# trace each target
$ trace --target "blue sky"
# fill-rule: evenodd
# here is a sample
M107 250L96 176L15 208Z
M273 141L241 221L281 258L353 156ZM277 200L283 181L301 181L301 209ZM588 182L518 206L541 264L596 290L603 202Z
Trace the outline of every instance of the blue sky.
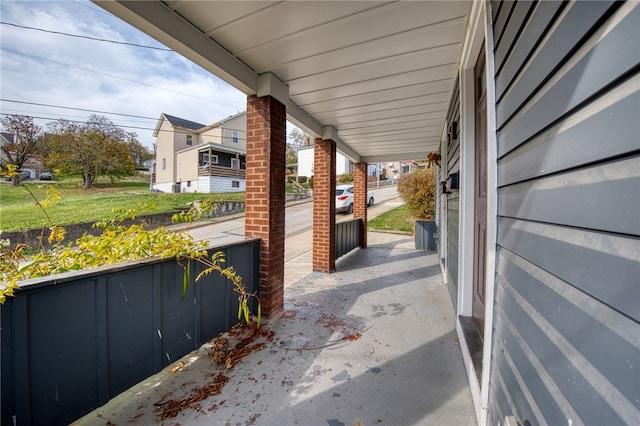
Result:
M102 114L127 131L135 132L142 143L150 148L154 141L152 131L160 114L166 113L205 124L209 124L246 109L246 96L206 71L172 51L156 50L78 38L13 26L18 25L71 34L138 44L166 49L164 46L88 1L84 0L49 1L23 1L1 0L0 6L0 87L0 113L30 115L41 125L59 118L84 121L93 112L59 108L64 107L133 115L141 118ZM27 104L23 102L50 105L54 107Z

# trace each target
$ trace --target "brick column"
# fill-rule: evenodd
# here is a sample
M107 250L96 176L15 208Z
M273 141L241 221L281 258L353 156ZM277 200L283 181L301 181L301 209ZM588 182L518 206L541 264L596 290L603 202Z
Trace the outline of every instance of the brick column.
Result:
M283 311L284 291L284 254L285 232L285 167L286 137L286 109L284 105L270 96L259 97L255 96L247 96L246 149L246 185L245 236L262 238L260 265L260 295L262 312L269 317L276 317Z
M313 259L312 263L313 271L329 273L334 272L336 259L335 250L335 195L336 173L336 143L332 140L323 140L319 138L315 140L314 150L313 227Z
M368 186L367 175L367 163L354 163L353 181L354 187L354 210L353 212L354 218L358 218L362 219L360 245L361 248L367 248L367 205L368 201L367 190Z

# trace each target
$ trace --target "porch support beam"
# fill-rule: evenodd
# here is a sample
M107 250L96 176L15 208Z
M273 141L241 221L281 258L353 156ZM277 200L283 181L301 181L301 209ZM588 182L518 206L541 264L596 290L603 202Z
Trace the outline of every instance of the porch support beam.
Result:
M262 311L265 315L271 318L279 316L283 310L284 292L284 254L285 232L285 174L286 132L286 106L271 96L260 97L251 95L247 97L247 123L245 236L261 238L260 269L260 296Z
M367 176L367 172L368 164L361 162L354 165L353 179L354 191L354 210L353 212L354 218L358 218L362 219L360 233L360 248L367 248L367 212L368 198L367 191L368 187Z
M283 105L286 106L289 100L289 87L285 84L274 74L269 72L264 74L259 75L258 79L257 92L258 97L270 96L274 98Z
M335 249L336 245L335 236L335 201L336 191L335 187L336 169L336 143L332 140L325 140L321 138L316 138L314 144L314 187L313 210L313 238L312 265L313 271L328 273L334 272L336 258Z

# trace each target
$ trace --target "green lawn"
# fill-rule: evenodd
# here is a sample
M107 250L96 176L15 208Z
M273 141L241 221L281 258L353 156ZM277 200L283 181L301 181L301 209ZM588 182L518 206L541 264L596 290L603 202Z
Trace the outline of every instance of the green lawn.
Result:
M374 230L394 231L411 232L413 231L414 217L411 213L406 205L402 205L384 213L372 220L368 221L368 228Z
M81 222L92 222L110 217L113 209L118 208L127 209L142 206L138 214L166 212L185 207L190 201L211 198L218 200L233 201L244 201L245 193L205 194L186 193L182 194L154 193L150 192L148 181L119 181L112 185L107 181L100 181L96 187L88 191L82 189L80 180L75 179L57 180L50 183L24 183L40 201L46 199L48 186L54 186L61 194L61 200L46 209L55 225L62 225ZM24 188L13 186L3 181L0 185L0 230L9 231L37 228L49 225L44 213L36 206L33 199Z

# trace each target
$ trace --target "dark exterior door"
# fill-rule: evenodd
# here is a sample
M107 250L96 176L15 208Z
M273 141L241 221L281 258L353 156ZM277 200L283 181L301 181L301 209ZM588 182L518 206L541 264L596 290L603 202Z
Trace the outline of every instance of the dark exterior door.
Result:
M474 223L474 258L472 315L482 336L484 327L485 296L486 235L487 221L487 168L486 149L487 145L486 110L486 90L484 45L474 67L475 83L475 148Z

